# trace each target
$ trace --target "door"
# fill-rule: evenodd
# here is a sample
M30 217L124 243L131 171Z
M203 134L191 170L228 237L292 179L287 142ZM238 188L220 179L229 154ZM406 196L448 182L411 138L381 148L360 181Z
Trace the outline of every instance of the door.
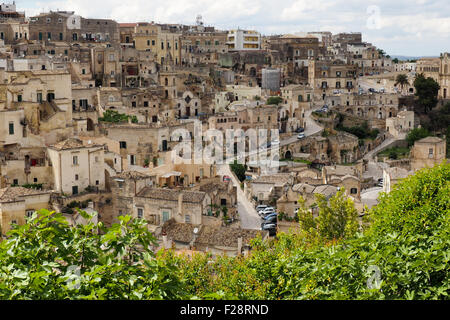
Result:
M163 223L164 223L170 219L170 213L167 211L163 211L162 213L163 219Z

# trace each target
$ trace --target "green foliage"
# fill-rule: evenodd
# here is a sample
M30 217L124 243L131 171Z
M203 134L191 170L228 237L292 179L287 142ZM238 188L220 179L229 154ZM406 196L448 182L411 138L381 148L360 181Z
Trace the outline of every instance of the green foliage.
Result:
M438 101L437 97L440 87L438 83L434 79L430 77L426 78L423 74L418 74L414 82L414 86L416 90L415 94L418 98L418 104L422 107L425 114L435 107Z
M352 201L345 196L345 190L341 189L333 196L328 201L323 194L316 194L316 201L318 209L318 218L314 217L312 210L306 207L304 199L300 198L299 202L300 206L298 213L299 220L301 228L307 237L314 242L321 243L326 243L331 241L335 241L354 236L358 230L358 224L357 220L358 214Z
M398 74L395 81L395 85L399 85L398 84L401 86L402 90L404 86L409 83L408 80L408 78L406 74Z
M301 200L299 219L302 232L295 234L279 233L276 239L264 240L259 237L251 241L252 251L248 257L219 256L214 259L208 254L199 253L189 257L169 251L162 251L154 255L151 249L154 240L143 220L120 217L120 222L109 229L91 222L84 226L69 227L62 215L42 210L31 218L26 225L16 227L8 233L8 238L0 243L0 297L4 299L178 299L182 298L219 299L441 299L449 299L450 285L450 164L444 164L428 169L424 169L396 184L390 194L382 194L378 205L368 212L370 227L360 233L353 204L344 195L343 190L327 201L322 197L317 198L318 218L308 215L309 209ZM80 266L79 283L70 283L70 266ZM379 282L374 282L373 268L379 271Z
M408 157L410 152L410 150L409 148L399 147L391 147L393 148L388 148L378 153L378 156L381 157L387 156L391 159L395 159Z
M283 101L282 97L276 96L272 96L268 98L266 104L271 105L277 105L283 102Z
M230 168L236 176L241 182L245 180L246 176L245 175L246 169L247 171L247 166L242 164L237 163L236 159L233 164L230 164Z
M132 123L137 123L138 121L137 117L133 115L133 116L128 115L124 114L121 114L117 111L109 109L110 110L107 110L103 113L103 117L99 117L99 121L115 123L128 122L128 118L129 120L130 118Z
M429 136L431 135L429 131L427 129L423 128L415 128L409 132L406 138L409 147L413 146L415 142L416 141Z
M120 222L107 229L102 223L96 224L92 222L92 216L80 211L83 217L90 219L88 224L71 227L61 214L40 210L24 225L15 227L8 234L8 238L0 243L0 298L5 299L171 299L184 297L180 279L176 277L176 271L170 261L162 258L163 253L156 257L150 248L154 243L154 238L149 232L145 223L138 219L132 220L130 216L117 217ZM74 276L79 269L79 276Z
M30 189L42 190L43 184L41 183L36 183L32 184L26 184L22 185L22 187Z
M360 139L365 139L369 138L369 139L373 140L377 137L379 133L379 129L375 128L373 129L369 128L368 123L365 121L362 125L350 127L347 127L343 126L341 120L336 127L337 130L344 131L352 134L356 136Z

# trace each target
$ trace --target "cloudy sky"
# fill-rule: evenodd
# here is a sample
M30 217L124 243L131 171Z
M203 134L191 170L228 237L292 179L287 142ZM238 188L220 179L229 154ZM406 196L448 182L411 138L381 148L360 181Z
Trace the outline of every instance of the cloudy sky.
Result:
M26 12L28 16L51 10L71 10L85 17L96 18L112 18L119 22L154 21L158 23L174 23L193 24L197 15L202 15L205 25L213 25L220 29L237 28L237 27L255 29L266 35L307 31L330 31L334 33L357 31L363 33L363 40L382 48L390 55L421 56L438 56L440 52L450 51L450 0L381 0L377 1L345 0L143 0L16 0L17 10Z

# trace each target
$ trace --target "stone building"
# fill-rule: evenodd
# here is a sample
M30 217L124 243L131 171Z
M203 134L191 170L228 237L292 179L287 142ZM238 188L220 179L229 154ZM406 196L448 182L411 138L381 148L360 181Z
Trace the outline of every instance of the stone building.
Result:
M440 163L446 159L446 144L445 140L437 137L426 137L415 142L410 154L411 158L411 169L415 171L419 170L425 167L432 167Z
M104 146L91 144L83 145L82 140L71 138L48 147L47 152L52 164L55 190L59 192L71 195L75 195L89 188L97 190L105 190L105 175Z
M145 187L134 198L134 208L133 216L147 220L149 224L155 227L161 226L170 219L174 219L179 223L187 223L195 225L202 224L203 215L207 215L211 204L211 200L208 194L204 192L164 189Z
M25 224L27 217L31 217L36 210L49 208L50 192L46 191L31 189L20 187L8 187L0 189L0 236L6 234L10 229L12 224L16 224L21 225Z
M72 11L51 11L47 13L42 13L38 16L30 17L29 27L30 31L30 40L37 40L47 42L54 41L77 42L119 42L119 28L118 23L113 20L107 19L88 19L78 16Z

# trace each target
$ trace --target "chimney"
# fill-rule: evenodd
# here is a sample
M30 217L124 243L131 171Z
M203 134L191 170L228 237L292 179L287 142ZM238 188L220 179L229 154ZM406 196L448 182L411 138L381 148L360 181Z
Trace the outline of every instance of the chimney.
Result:
M178 196L178 213L181 217L182 215L182 208L183 198L183 194L181 191Z

